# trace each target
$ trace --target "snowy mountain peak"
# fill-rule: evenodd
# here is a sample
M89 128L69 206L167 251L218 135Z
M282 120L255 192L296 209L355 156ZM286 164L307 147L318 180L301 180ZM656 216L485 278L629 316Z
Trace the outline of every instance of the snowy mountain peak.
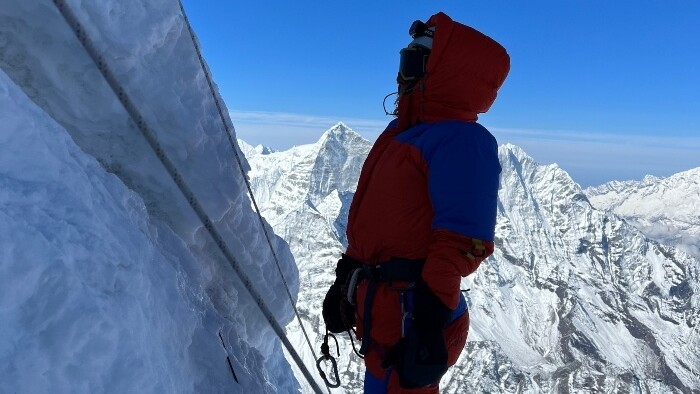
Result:
M319 144L338 143L345 145L349 147L353 145L355 141L362 138L359 134L349 127L342 122L339 122L323 133L321 137L318 142Z
M645 175L641 183L644 184L652 184L657 182L664 178L662 178L652 175Z
M371 147L371 143L340 121L333 127L325 132L317 143L318 149L311 175L311 184L310 195L315 196L320 196L324 197L333 190L337 190L341 192L354 191L357 181L355 174L358 174L366 155Z
M271 148L260 144L255 147L255 151L260 154L266 155L274 152L276 151Z
M528 194L545 202L553 203L558 202L565 204L569 201L587 201L587 198L579 185L572 179L568 173L555 164L542 165L537 162L518 146L507 143L499 146L499 158L503 168L501 184L509 183L514 186L510 188L503 188L502 192L509 193L518 188L524 188L528 190Z
M509 143L499 144L499 150L505 152L507 152L518 158L520 160L527 158L531 160L532 160L525 152L523 149L516 145Z
M334 133L343 133L348 131L352 131L352 129L342 122L337 122L334 126L330 128L327 132Z
M257 155L268 155L277 152L277 151L267 146L260 144L256 146L251 145L242 140L238 139L237 142L239 147L245 156L249 157Z
M613 181L597 186L590 187L586 189L586 193L592 196L599 198L604 195L608 198L620 198L632 193L652 190L685 188L691 195L696 193L700 182L700 167L681 172L668 177L660 177L652 175L647 175L640 181L635 180L621 181Z
M502 164L505 162L519 163L520 165L525 166L532 171L540 171L545 168L549 171L560 173L564 178L568 178L572 182L574 182L567 173L563 170L555 163L544 165L538 163L535 159L530 156L520 147L509 143L506 143L499 146L499 153L502 160Z

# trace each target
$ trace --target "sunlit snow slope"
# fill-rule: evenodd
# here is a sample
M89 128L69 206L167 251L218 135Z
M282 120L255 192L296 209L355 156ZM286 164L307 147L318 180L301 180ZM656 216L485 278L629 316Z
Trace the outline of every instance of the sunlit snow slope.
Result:
M59 14L52 1L0 0L0 383L0 393L59 392L65 393L124 392L293 392L300 389L278 339L181 194ZM247 193L245 185L176 1L162 0L88 2L76 0L68 2L132 99L233 253L282 326L291 321L294 311ZM298 272L286 242L273 234L272 242L293 297L298 292ZM225 358L229 354L236 374L236 383Z

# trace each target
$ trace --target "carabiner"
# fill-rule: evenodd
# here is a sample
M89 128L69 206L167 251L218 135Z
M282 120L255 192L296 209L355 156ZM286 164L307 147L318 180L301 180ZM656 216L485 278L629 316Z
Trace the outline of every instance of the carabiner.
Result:
M338 374L337 364L335 360L332 356L328 355L322 355L316 362L319 373L326 385L330 388L338 388L340 385L339 372ZM334 383L328 380L326 374L321 367L321 363L326 360L330 360L332 365L332 370L334 377L335 382Z
M349 280L348 288L346 297L348 302L355 307L355 298L354 294L356 290L357 285L360 273L362 273L362 268L356 268L352 273Z
M340 380L337 365L335 358L330 355L330 349L328 343L328 336L332 337L336 343L337 352L339 355L339 347L338 342L334 335L331 334L327 331L324 337L324 341L321 347L321 355L316 361L316 365L320 375L324 381L326 385L330 388L338 388L340 385ZM326 375L321 366L321 363L328 360L332 361L331 362L332 370L334 378L334 382L329 381Z

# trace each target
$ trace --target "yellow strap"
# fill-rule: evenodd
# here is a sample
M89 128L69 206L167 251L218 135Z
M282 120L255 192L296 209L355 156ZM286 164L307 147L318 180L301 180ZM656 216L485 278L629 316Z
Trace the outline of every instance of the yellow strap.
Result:
M482 240L478 239L472 239L473 247L473 249L480 250L485 250L486 248Z

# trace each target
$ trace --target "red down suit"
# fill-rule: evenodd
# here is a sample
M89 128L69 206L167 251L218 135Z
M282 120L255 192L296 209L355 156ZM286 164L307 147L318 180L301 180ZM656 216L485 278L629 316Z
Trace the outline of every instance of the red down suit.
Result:
M460 279L474 272L482 261L493 252L493 245L500 172L496 140L487 129L476 122L478 114L489 109L509 71L509 57L504 48L490 38L471 28L453 21L444 13L432 16L427 25L436 27L432 51L427 64L426 75L411 92L402 94L398 103L398 116L379 137L365 161L349 213L347 233L348 243L346 254L367 264L377 264L394 258L426 259L421 276L430 289L452 310L460 304ZM385 376L380 365L386 351L400 339L402 319L398 292L391 289L387 283L379 283L372 309L371 345L365 360L369 372L378 377ZM446 328L445 332L452 365L466 342L468 315L461 319L459 328ZM358 286L358 337L362 337L363 306L367 282Z

